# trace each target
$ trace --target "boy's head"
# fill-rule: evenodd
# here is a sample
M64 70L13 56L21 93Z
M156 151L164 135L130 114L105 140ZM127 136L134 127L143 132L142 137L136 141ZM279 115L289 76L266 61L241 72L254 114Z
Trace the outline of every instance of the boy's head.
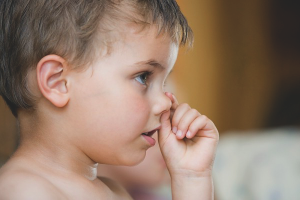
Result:
M118 38L122 37L121 32L127 25L132 24L139 25L142 31L148 26L157 25L157 34L167 34L172 40L178 44L184 44L192 40L192 32L188 25L177 4L174 0L24 0L20 1L2 0L0 7L0 39L1 43L0 50L0 93L16 117L19 109L34 110L37 98L32 93L28 84L28 72L35 69L39 61L44 57L51 54L57 55L63 58L74 68L82 68L93 62L94 58L108 54L112 51L111 44Z

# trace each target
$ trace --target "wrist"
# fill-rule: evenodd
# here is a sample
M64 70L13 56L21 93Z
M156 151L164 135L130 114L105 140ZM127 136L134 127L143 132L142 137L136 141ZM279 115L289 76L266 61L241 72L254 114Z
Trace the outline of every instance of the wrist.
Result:
M205 170L201 171L197 171L186 169L179 169L175 170L169 170L171 178L174 179L193 179L193 178L195 179L200 178L198 179L207 178L211 178L212 176L212 170L210 169Z
M172 192L173 200L180 200L184 199L195 200L201 199L210 200L214 199L214 189L212 176L211 172L200 173L196 173L190 172L189 173L177 174L175 176L175 174L171 176L171 180Z
M212 176L211 172L206 172L204 173L196 173L198 174L191 173L187 173L181 174L171 175L171 180L172 184L174 184L178 186L181 185L180 187L185 186L192 185L196 185L194 184L201 186L199 185L206 184L212 182Z

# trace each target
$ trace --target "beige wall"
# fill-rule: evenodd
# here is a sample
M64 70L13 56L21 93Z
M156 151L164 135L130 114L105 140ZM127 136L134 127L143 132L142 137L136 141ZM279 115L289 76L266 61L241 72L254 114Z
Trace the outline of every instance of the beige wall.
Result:
M249 129L254 129L262 127L271 102L275 84L275 78L277 73L272 70L272 63L270 60L270 55L267 25L266 0L238 1L240 0L216 1L192 0L180 0L179 3L191 26L194 31L195 37L195 44L193 50L185 54L180 54L178 60L176 68L174 71L179 89L183 92L178 93L179 99L188 101L192 105L211 118L215 123L221 132L236 129L244 130Z
M6 158L10 156L14 149L16 145L16 135L17 131L15 118L13 116L10 112L8 108L5 104L2 98L0 98L0 161L1 163L1 158Z
M174 70L174 74L179 91L177 95L179 100L182 102L188 102L193 107L197 108L202 113L208 116L215 121L218 121L219 112L216 106L218 102L220 74L219 73L220 59L215 59L220 57L219 41L219 36L217 22L217 13L216 6L214 1L184 0L178 1L178 2L189 23L193 30L195 37L195 41L193 49L188 51L182 49L179 55L177 63Z

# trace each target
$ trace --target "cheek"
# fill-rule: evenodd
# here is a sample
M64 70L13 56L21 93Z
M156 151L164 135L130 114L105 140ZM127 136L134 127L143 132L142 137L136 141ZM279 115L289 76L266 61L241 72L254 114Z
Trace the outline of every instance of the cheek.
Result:
M127 131L135 131L133 132L140 131L144 128L149 118L150 114L150 105L146 98L142 95L138 94L139 93L132 91L134 92L126 92L115 94L113 94L98 100L103 102L101 104L97 110L101 114L97 116L103 121L107 128L111 128L114 130L123 130L124 132L124 127L126 127ZM106 126L110 123L110 127Z
M130 110L135 113L137 113L141 115L144 115L150 111L150 106L147 100L144 98L137 95L136 94L135 98L128 98L128 101L126 102L125 103Z
M127 96L123 95L123 99L116 110L117 112L118 110L122 121L124 120L127 123L138 122L138 125L144 126L147 121L148 121L150 114L150 107L149 103L145 98L140 95L133 95L127 94ZM137 124L134 125L137 126Z
M114 98L114 102L112 106L116 106L114 107L119 110L125 112L122 114L130 113L134 113L135 115L139 115L141 116L146 114L150 112L150 106L149 101L148 101L146 96L141 93L143 92L133 90L129 91L128 90L126 91L122 91L122 93L120 92L117 97Z
M118 86L120 87L115 88L111 87L97 90L97 94L94 89L91 94L87 91L81 90L85 93L84 98L77 98L75 108L78 113L72 116L77 120L82 119L77 123L83 125L84 132L90 129L90 133L100 133L101 137L108 139L115 136L117 134L126 132L139 133L145 129L146 124L149 120L151 108L146 96L136 88ZM112 133L108 135L104 133ZM83 117L77 117L81 115Z

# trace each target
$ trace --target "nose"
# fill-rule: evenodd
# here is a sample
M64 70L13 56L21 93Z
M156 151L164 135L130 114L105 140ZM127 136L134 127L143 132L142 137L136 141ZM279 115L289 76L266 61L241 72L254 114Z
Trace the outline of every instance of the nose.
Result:
M170 110L170 109L172 105L172 103L170 99L164 92L160 92L158 96L156 96L154 100L153 111L155 115L160 115L165 112L169 110Z

